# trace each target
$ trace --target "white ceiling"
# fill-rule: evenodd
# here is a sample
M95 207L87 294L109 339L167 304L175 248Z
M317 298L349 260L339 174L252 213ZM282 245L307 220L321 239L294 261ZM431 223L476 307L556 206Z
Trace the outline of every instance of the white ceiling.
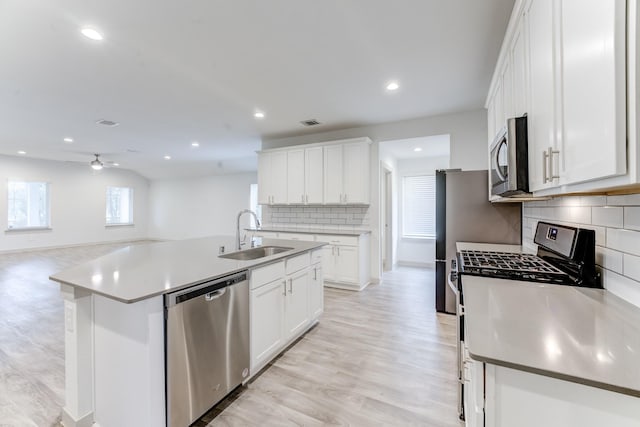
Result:
M396 160L425 158L450 156L450 135L446 135L439 135L390 141L380 142L380 158L390 157ZM414 150L419 147L421 151L417 152Z
M289 136L482 108L495 61L514 0L402 0L395 2L377 0L193 0L189 1L167 0L0 0L0 154L14 155L22 149L31 157L89 162L94 152L152 179L256 170L256 151L263 137ZM101 43L84 38L78 30L83 26L93 26L105 34ZM386 93L384 85L394 78L401 84L396 93ZM114 129L94 124L99 118L120 122ZM323 125L305 129L298 121L315 118ZM252 116L257 108L267 115L260 121ZM71 145L62 141L67 135L75 139ZM199 141L200 148L190 147L191 141Z

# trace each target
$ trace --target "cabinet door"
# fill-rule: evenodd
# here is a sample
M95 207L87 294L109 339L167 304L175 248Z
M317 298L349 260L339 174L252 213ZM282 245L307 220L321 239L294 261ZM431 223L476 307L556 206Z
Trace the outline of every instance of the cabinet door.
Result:
M370 176L369 172L370 166L370 148L368 143L356 143L354 144L344 144L343 161L344 197L343 202L350 204L370 204L370 199L369 189L370 183Z
M501 122L505 124L507 119L516 116L514 115L513 100L514 95L513 86L513 73L510 55L507 56L503 65L502 78L503 107L503 114Z
M287 294L285 302L285 315L286 341L303 331L309 323L310 319L309 312L309 272L308 268L300 272L293 274L287 277Z
M332 145L324 147L324 204L337 204L342 203L343 189L343 151L341 145Z
M523 30L525 20L521 17L515 31L511 45L511 66L513 79L512 80L512 117L520 117L527 113L527 99L526 95L527 91L527 57L525 49L525 38Z
M252 369L258 367L281 349L284 344L284 316L285 286L286 282L283 280L278 280L251 291L251 365Z
M491 97L488 104L487 109L487 118L488 140L488 144L490 147L497 133L497 129L495 129L495 105L493 97Z
M305 200L305 149L296 149L287 152L287 203L292 204L304 204Z
M271 158L269 153L259 153L258 156L258 204L270 204L271 189L270 180L271 173L270 170L271 163L270 162Z
M311 319L317 319L323 312L323 299L324 295L323 276L323 269L321 263L314 264L311 270L309 284L310 282L309 295L309 310Z
M539 190L555 184L552 180L549 184L545 178L549 176L548 163L545 159L544 154L549 148L556 149L555 97L554 92L556 83L555 78L554 39L554 2L531 0L525 12L525 28L527 33L529 60L529 86L527 94L529 101L528 121L529 167L529 183L531 191Z
M561 14L562 122L562 134L566 174L562 184L574 183L626 173L625 46L625 1L579 0L563 0Z
M331 245L327 245L322 247L323 266L324 280L332 281L336 280L336 273L335 246Z
M495 118L494 127L497 133L505 126L505 122L504 117L505 117L504 110L503 94L502 77L497 82L494 94L494 120Z
M359 284L359 260L357 247L347 246L335 246L336 256L336 264L335 281Z
M271 173L272 204L287 204L287 154L286 150L281 152L276 152L270 153L271 158L270 175Z
M315 147L313 148L305 149L305 156L304 160L305 170L304 180L305 186L305 203L310 204L319 204L323 203L323 165L324 161L323 156L323 147Z

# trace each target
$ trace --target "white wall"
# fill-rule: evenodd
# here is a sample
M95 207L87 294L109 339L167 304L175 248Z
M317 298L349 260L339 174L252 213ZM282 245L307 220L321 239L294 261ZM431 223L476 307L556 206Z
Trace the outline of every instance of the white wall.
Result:
M263 149L284 147L294 145L335 140L340 139L366 136L372 139L371 172L371 181L372 189L370 209L371 235L371 272L372 280L377 281L381 275L380 244L380 174L379 142L385 141L446 134L450 134L450 167L470 170L487 169L487 121L486 110L480 109L475 111L429 117L347 129L278 139L264 139L262 145Z
M595 230L596 242L596 262L601 269L603 285L608 290L640 307L640 194L617 196L583 196L563 197L545 201L528 202L523 204L523 245L530 249L535 249L533 239L538 221L542 220Z
M143 239L147 237L147 211L149 200L149 181L135 172L113 168L95 172L87 165L65 162L33 159L0 155L0 180L3 184L0 193L0 226L3 231L0 235L0 251L9 251L36 248ZM7 180L50 182L51 230L25 231L6 231L8 218L7 193ZM119 186L134 188L134 226L106 227L106 186Z
M256 173L241 174L170 180L159 180L151 182L150 199L149 236L152 238L167 239L182 239L214 235L233 235L235 231L236 217L239 211L250 208L250 185L258 182ZM242 219L243 228L248 225L249 217L245 214Z
M400 265L431 266L435 266L435 239L418 239L402 238L401 219L403 214L402 207L402 177L416 175L426 175L435 174L436 169L442 169L449 168L449 156L443 156L418 159L407 159L397 161L397 168L398 180L396 191L400 196L398 200L398 214L400 218L398 232L398 246L397 263Z

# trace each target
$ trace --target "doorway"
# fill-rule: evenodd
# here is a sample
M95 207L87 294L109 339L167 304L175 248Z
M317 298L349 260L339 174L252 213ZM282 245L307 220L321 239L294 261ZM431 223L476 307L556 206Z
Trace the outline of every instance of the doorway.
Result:
M382 243L382 260L383 272L392 270L393 266L393 230L392 226L393 210L393 195L392 172L387 167L383 166L381 169L381 180L382 195L381 199L383 204L381 222L383 229L381 235Z

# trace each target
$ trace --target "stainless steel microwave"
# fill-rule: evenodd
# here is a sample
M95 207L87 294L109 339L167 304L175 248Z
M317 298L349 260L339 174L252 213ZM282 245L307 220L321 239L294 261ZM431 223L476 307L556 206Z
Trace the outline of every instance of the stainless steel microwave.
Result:
M527 116L508 119L505 126L500 130L490 148L489 175L491 194L505 197L521 195L529 192L528 175L528 150L527 127Z

